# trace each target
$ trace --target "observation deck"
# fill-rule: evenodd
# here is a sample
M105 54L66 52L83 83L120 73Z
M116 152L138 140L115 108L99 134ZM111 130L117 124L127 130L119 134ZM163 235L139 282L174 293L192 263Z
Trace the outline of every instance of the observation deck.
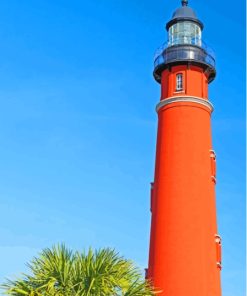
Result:
M172 66L181 64L196 65L203 67L205 72L208 72L208 82L213 81L216 75L215 62L215 57L213 51L201 40L195 40L194 43L191 39L189 42L182 40L173 40L172 44L169 42L167 42L157 49L154 59L154 69L153 74L156 81L160 83L162 71Z

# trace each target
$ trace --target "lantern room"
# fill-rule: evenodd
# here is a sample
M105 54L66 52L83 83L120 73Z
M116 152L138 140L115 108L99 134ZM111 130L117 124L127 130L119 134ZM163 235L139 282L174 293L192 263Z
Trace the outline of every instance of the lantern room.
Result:
M182 6L176 9L172 16L171 20L166 24L166 28L168 35L167 41L158 49L155 55L154 68L154 77L160 84L162 73L164 70L173 66L182 65L193 65L201 67L203 71L207 72L208 82L213 81L216 75L214 52L203 42L202 37L203 24L197 17L193 9L188 6L188 0L182 0Z

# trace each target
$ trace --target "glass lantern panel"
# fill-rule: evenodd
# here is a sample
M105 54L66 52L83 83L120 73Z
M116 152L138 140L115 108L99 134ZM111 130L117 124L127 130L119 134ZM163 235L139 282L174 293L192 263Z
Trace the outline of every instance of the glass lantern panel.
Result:
M175 45L178 44L191 44L201 46L201 29L196 23L188 21L183 21L185 22L179 22L175 24L169 28L168 36L169 40L168 39L169 46Z

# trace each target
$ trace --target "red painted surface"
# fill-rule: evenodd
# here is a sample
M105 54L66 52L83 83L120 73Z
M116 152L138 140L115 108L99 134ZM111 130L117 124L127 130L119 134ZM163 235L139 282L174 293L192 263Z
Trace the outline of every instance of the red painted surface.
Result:
M211 118L210 109L197 103L187 102L176 102L162 107L158 112L158 128L156 154L155 175L151 197L151 210L152 214L148 272L147 276L152 282L155 288L161 291L162 296L221 296L220 279L220 270L218 262L221 258L221 250L216 238L217 230L215 196L215 183L212 176L216 178L215 158L212 153L211 127L210 122ZM163 71L161 85L161 100L176 96L193 96L208 100L208 87L207 76L200 67L193 66L189 68L185 65L172 67L172 69ZM176 93L176 77L177 73L182 73L184 78L184 89Z
M193 96L202 98L207 99L208 97L208 79L207 74L203 70L203 69L197 66L192 66L188 67L187 65L182 65L178 66L174 66L171 70L166 69L162 74L161 83L161 100L169 97L185 95L188 96ZM183 91L176 91L176 75L180 73L183 74L184 82L184 87Z

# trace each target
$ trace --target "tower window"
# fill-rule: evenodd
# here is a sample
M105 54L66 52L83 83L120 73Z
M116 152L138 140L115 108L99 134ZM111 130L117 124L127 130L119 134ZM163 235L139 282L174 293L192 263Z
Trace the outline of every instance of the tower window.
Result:
M176 91L181 91L183 88L183 75L181 74L177 74L176 77Z

